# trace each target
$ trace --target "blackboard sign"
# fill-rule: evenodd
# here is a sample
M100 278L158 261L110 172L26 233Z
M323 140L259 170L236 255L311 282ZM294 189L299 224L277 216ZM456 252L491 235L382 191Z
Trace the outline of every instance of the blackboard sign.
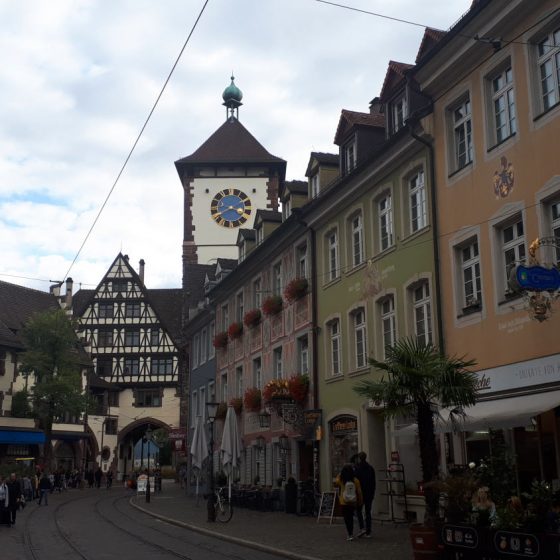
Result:
M333 491L323 492L321 496L321 500L317 520L317 524L321 518L328 518L330 523L332 523L335 505L338 493L338 489Z

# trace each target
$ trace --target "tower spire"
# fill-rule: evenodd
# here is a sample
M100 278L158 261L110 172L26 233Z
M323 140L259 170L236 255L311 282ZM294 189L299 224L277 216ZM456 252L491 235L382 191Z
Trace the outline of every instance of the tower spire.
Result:
M233 71L232 73L231 80L231 84L227 87L225 89L222 95L224 102L223 104L226 108L226 120L238 119L238 110L242 103L241 101L243 97L241 90L235 85Z

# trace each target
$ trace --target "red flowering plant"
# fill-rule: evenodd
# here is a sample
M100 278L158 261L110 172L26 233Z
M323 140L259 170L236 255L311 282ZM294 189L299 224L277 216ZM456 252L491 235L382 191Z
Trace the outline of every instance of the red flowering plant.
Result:
M229 403L233 408L236 414L240 414L243 408L243 399L239 397L236 397L231 399Z
M288 387L288 381L284 379L271 379L265 386L262 393L265 402L270 402L276 398L280 397L285 398L290 398Z
M304 374L297 374L292 376L288 380L288 392L291 397L295 401L299 404L301 404L306 400L309 389L309 376Z
M259 412L261 408L262 400L262 395L260 389L254 387L246 389L244 396L244 405L247 410L253 412Z
M260 309L253 309L244 314L243 322L248 328L252 328L256 326L260 323L262 316Z
M228 407L226 402L220 402L217 408L215 417L216 419L221 420L225 419L227 412L227 407Z
M282 297L278 295L272 295L265 299L262 305L262 310L265 315L270 316L275 315L282 311L283 303Z
M218 349L222 348L222 349L227 347L228 341L228 333L224 331L225 332L220 332L216 334L213 340L213 346Z
M241 337L243 332L243 324L240 322L234 322L229 325L227 333L232 340L236 339Z
M306 295L308 290L309 284L307 278L295 278L289 282L286 286L284 290L284 296L286 300L290 303L292 303Z

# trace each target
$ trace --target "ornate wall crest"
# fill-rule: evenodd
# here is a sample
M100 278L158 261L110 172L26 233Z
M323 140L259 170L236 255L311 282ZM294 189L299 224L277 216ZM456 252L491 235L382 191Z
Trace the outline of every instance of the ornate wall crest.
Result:
M508 161L506 157L502 155L501 160L501 170L496 170L493 177L493 182L494 192L497 199L506 198L514 188L514 169L512 163Z

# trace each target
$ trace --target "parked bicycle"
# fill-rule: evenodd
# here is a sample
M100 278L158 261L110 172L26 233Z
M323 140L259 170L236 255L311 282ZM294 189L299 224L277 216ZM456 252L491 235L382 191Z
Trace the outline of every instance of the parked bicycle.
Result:
M232 504L229 498L228 491L227 487L217 487L215 491L215 509L216 519L221 522L225 523L230 521L232 517L233 513L233 509Z

